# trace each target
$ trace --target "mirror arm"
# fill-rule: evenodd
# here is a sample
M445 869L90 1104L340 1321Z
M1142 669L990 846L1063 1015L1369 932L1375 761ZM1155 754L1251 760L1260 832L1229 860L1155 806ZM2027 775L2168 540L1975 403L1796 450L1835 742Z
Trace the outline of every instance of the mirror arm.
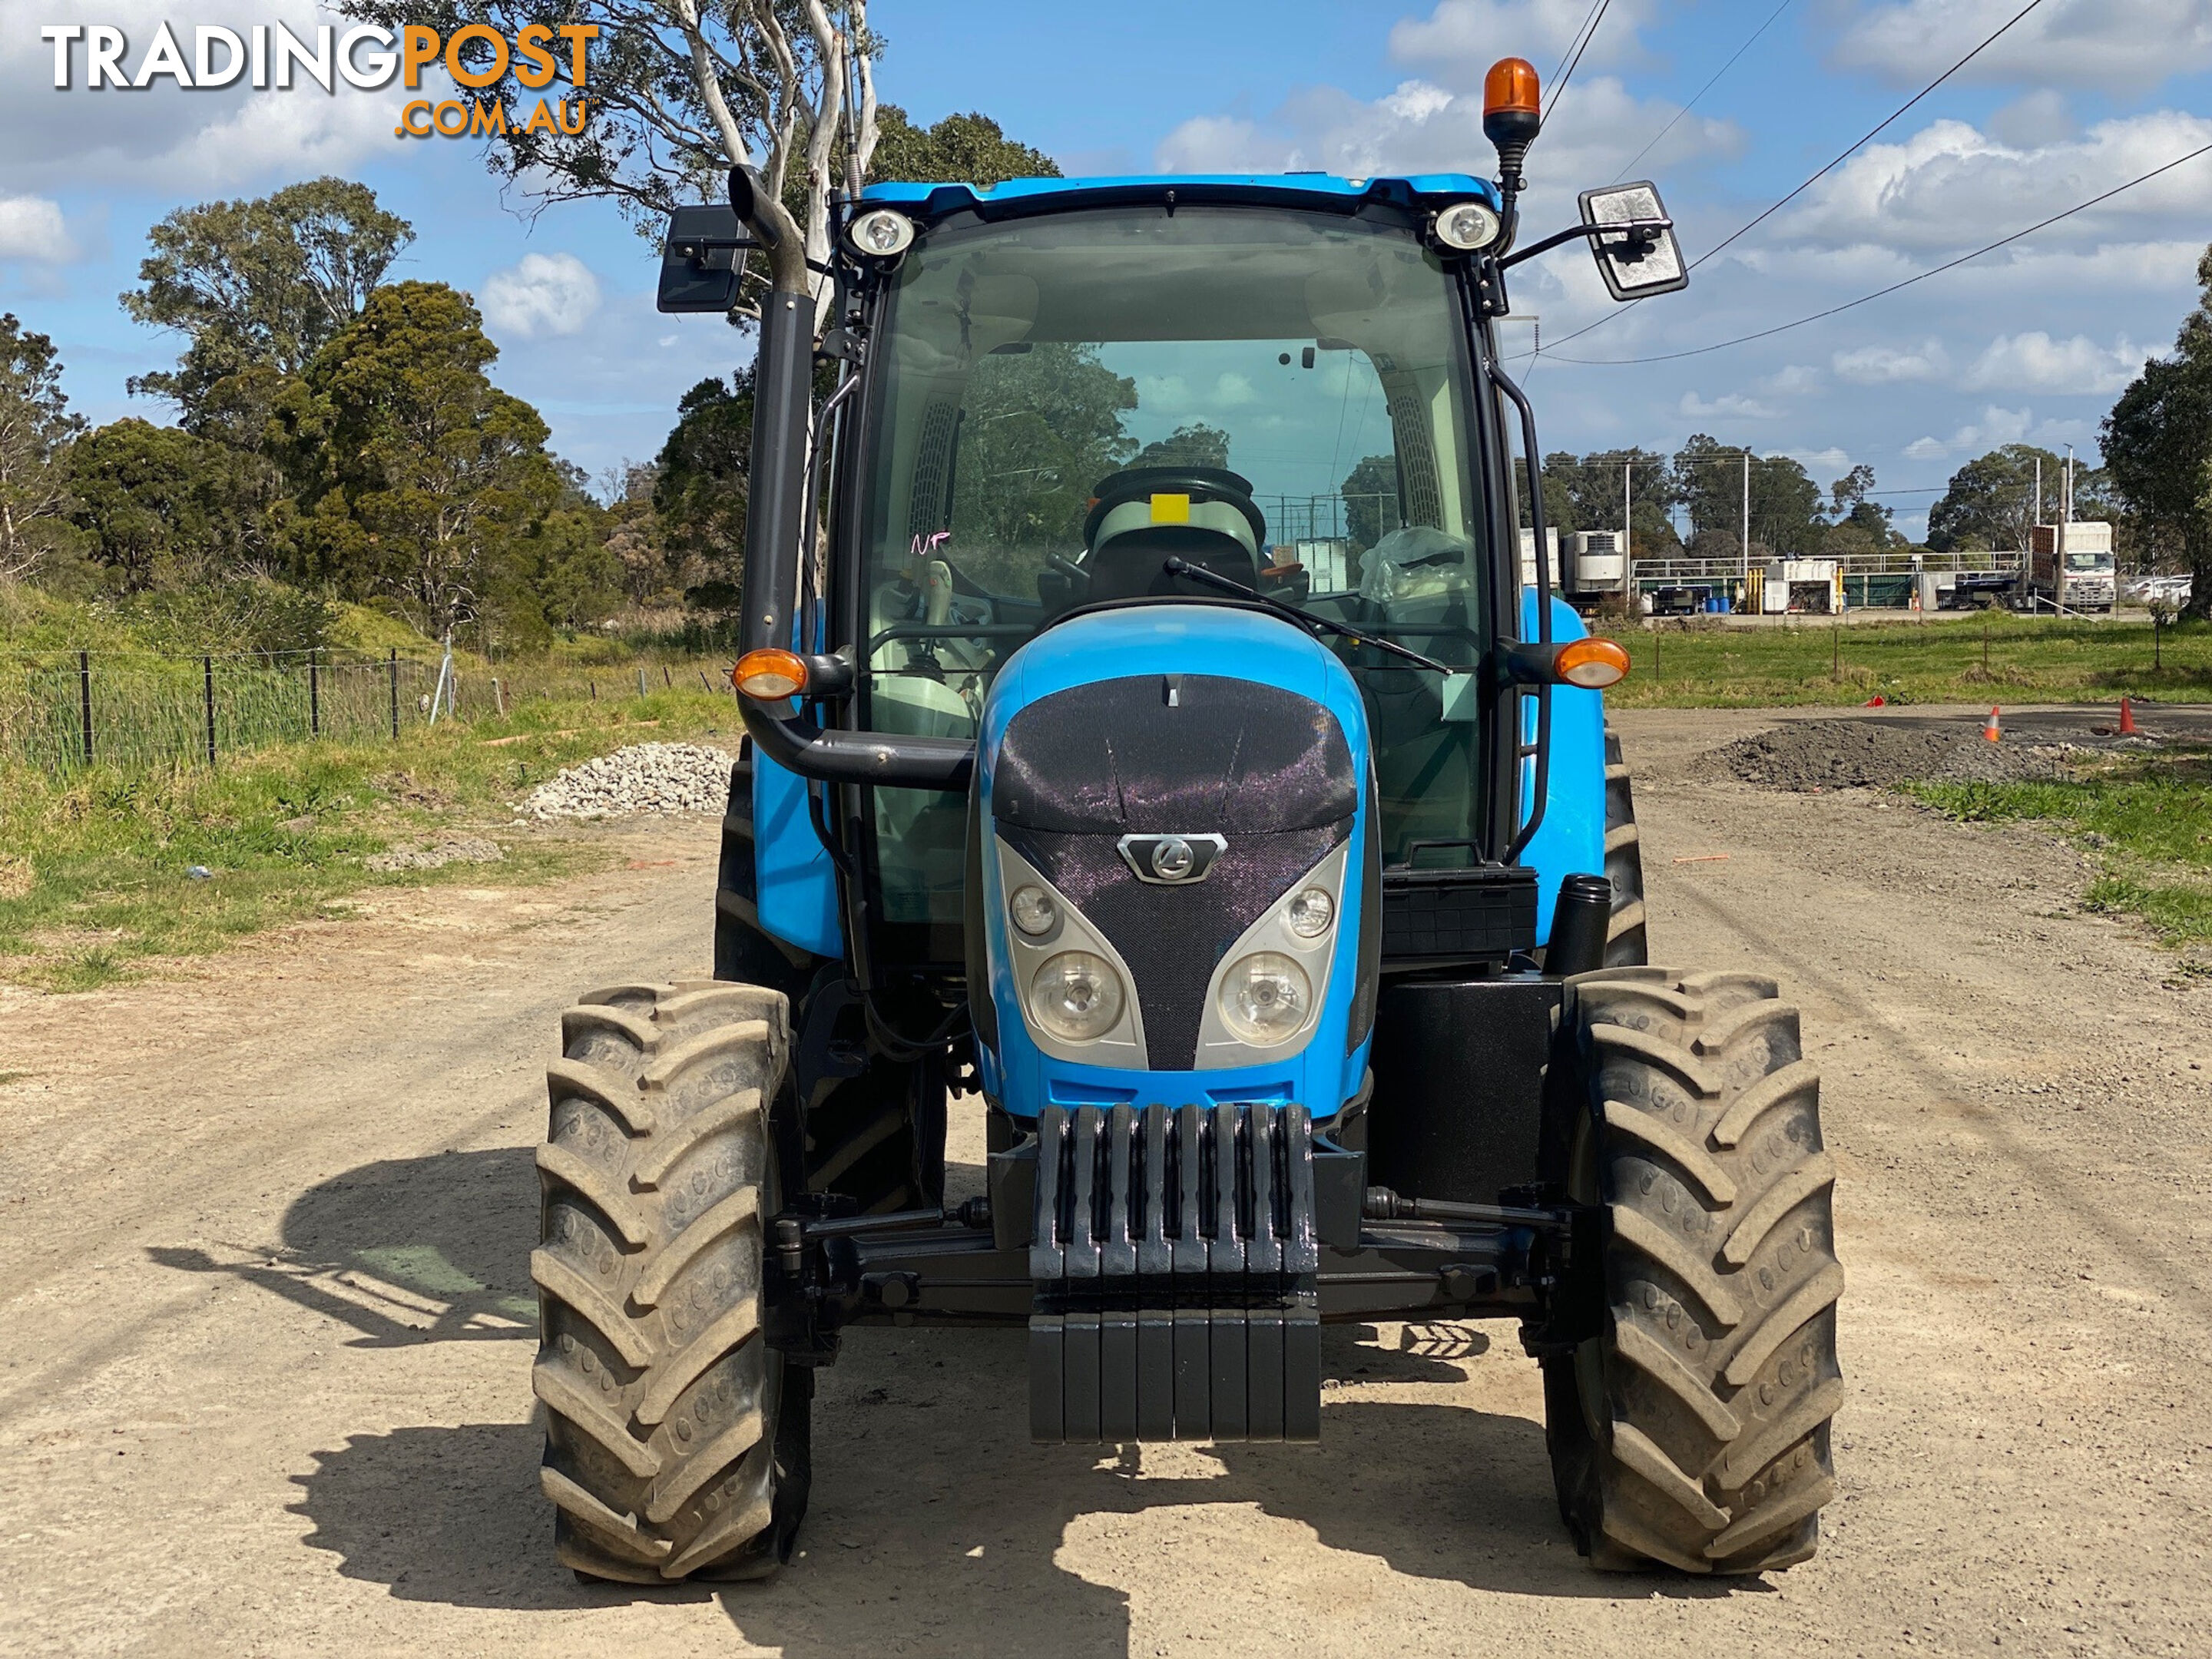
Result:
M1595 239L1606 234L1620 234L1631 240L1642 240L1674 228L1671 217L1580 224L1514 252L1497 261L1501 269L1509 269L1526 260L1580 238Z

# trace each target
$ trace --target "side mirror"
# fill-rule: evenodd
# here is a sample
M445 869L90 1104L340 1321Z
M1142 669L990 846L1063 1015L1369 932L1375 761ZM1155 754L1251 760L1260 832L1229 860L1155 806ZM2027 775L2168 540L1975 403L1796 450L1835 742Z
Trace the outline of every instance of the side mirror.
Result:
M743 254L761 245L732 207L723 204L675 208L665 242L656 308L664 313L727 313L737 304Z
M1684 289L1688 285L1688 270L1655 185L1646 180L1582 192L1579 199L1583 223L1590 228L1589 240L1599 270L1614 301L1628 301Z

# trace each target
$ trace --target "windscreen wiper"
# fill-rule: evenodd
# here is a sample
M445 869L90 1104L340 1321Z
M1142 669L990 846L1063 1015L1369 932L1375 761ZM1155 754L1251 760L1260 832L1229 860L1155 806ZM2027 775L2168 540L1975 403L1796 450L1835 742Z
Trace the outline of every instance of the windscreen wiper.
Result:
M1472 670L1455 667L1354 625L1324 617L1259 592L1173 554L1162 562L1164 571L1172 575L1180 575L1256 605L1298 624L1366 644L1409 661L1422 668L1443 674Z

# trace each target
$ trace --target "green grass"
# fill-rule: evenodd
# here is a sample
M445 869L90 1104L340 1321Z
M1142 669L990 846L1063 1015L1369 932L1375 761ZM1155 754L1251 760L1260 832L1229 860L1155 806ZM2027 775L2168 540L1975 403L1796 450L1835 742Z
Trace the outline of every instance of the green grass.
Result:
M1907 792L1952 817L1964 823L2037 822L2053 826L2095 855L2102 866L2084 896L2089 908L2139 916L2167 945L2194 951L2212 944L2212 750L2129 756L2099 766L2084 777L2069 781L1924 783L1909 786Z
M1622 707L1754 707L1863 704L1878 694L1893 704L1950 702L2021 704L2115 700L2123 694L2173 701L2212 700L2212 628L2200 623L2165 630L2155 648L2148 621L2076 622L1995 613L1938 620L1832 626L1812 617L1790 627L1620 629L1635 664L1630 677L1607 700Z
M270 927L329 911L329 902L368 888L447 883L525 884L581 868L601 858L590 836L548 839L507 830L513 804L563 767L633 742L702 738L734 748L737 716L729 696L662 689L641 699L614 701L534 701L505 720L485 718L409 731L400 741L282 745L204 765L127 772L96 767L58 781L33 768L0 766L0 977L56 991L86 990L147 973L165 958L204 955ZM461 828L489 836L507 851L504 862L382 875L367 871L363 860L398 842ZM192 866L208 868L210 879L191 879Z

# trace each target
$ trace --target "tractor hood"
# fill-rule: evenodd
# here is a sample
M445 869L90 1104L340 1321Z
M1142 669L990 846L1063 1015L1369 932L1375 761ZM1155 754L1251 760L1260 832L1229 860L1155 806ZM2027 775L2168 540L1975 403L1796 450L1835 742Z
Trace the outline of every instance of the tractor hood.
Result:
M1361 995L1370 811L1366 719L1352 679L1335 657L1297 628L1252 609L1184 601L1104 610L1052 628L1018 652L997 680L985 709L975 813L983 969L992 989L986 1073L1035 1073L1005 1097L1048 1103L1273 1099L1300 1102L1325 1119L1358 1087L1372 997ZM1116 1012L1095 1032L1072 1036L1037 1015L1036 986L1073 951L1104 984ZM1236 975L1257 955L1307 999L1303 1021L1279 1036L1258 1036L1235 1012ZM1320 933L1304 937L1290 927L1288 906L1318 890L1333 915Z

